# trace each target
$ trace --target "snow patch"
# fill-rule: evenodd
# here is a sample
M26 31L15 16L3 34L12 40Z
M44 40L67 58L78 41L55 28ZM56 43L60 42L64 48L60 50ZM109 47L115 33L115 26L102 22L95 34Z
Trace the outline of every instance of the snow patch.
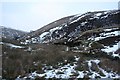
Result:
M88 40L92 40L97 41L104 39L108 37L116 36L120 35L119 33L120 31L112 31L114 32L101 33L99 37L93 37L93 36L89 38L88 39ZM107 31L111 29L109 29L104 30Z
M5 44L2 42L0 42L0 44Z
M6 43L0 42L0 44L4 44L11 47L12 48L24 48L26 47L15 45L10 43Z
M87 14L89 13L82 15L79 16L78 14L78 18L74 20L71 22L70 23L70 24L74 23L78 21L82 18L90 14Z
M120 58L120 54L114 52L117 51L119 48L120 40L119 42L111 47L110 46L106 46L106 48L104 49L100 49L103 51L109 53L107 54L113 56L111 57L116 57ZM112 54L108 54L111 52L112 52Z
M94 77L99 76L101 78L120 78L120 76L114 72L113 71L109 72L108 72L103 69L99 67L98 63L100 63L100 60L89 60L85 62L88 62L89 71L93 74L88 76L91 78L96 78ZM97 67L104 75L105 76L102 76L98 73L100 72L93 71L91 70L92 64L92 62L96 63Z
M41 41L42 40L45 39L43 37L48 34L49 34L49 32L45 32L43 33L39 36Z
M19 46L12 44L7 43L7 45L12 47L13 48L25 48L23 46Z
M118 48L118 44L120 44L120 42L119 42L115 45L113 45L113 47L108 46L107 45L105 49L100 49L103 51L107 52L107 53L111 52L115 52L119 47Z
M97 13L96 16L100 16L104 13Z
M83 22L82 21L81 26L83 26L88 22Z
M53 33L55 30L59 30L63 27L56 27L54 28L49 30L49 32Z

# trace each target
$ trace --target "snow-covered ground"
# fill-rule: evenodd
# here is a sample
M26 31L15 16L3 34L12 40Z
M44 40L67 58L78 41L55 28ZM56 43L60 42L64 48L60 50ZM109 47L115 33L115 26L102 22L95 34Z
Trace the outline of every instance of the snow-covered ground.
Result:
M110 72L108 72L101 68L100 67L98 64L100 63L100 60L87 60L89 61L85 61L88 63L89 71L93 74L88 77L92 78L96 78L94 77L99 76L101 78L120 78L120 75L119 75L112 71ZM96 64L98 69L100 70L98 71L101 71L104 75L105 76L101 76L99 73L99 72L94 71L90 68L92 67L92 62Z
M43 68L44 72L45 73L41 74L36 73L36 71L32 73L31 72L28 76L24 77L24 79L28 77L29 78L33 79L38 76L39 77L52 78L65 78L66 79L71 78L72 74L73 76L74 74L76 71L75 72L75 68L77 65L76 64L79 59L80 58L75 56L75 62L71 63L73 64L69 63L65 64L67 65L59 66L60 67L56 69L51 66L44 66ZM21 79L19 78L21 76L17 76L19 77L16 79L17 80ZM47 68L52 68L49 70L47 70ZM62 64L63 63L58 63L58 65ZM83 73L79 72L82 77L81 73L82 74ZM65 59L65 61L66 61L66 60Z
M120 75L116 74L117 73L110 71L112 72L108 72L101 68L100 68L98 64L100 63L100 60L97 59L93 60L86 60L87 65L88 63L89 71L79 71L74 69L77 67L77 63L80 58L81 57L76 57L75 55L75 63L74 61L71 65L71 63L67 63L66 65L61 65L63 66L59 65L63 63L59 63L58 65L60 66L57 68L53 68L53 66L45 66L43 67L44 73L39 74L35 71L32 73L31 73L27 76L22 79L24 79L28 78L35 79L35 77L41 77L39 78L43 77L47 79L50 78L60 78L64 79L75 78L84 78L85 75L87 75L91 78L96 78L94 77L99 76L101 78L120 78ZM94 65L91 64L94 63L96 64L98 69L104 74L104 76L100 75L99 72L94 71L90 68ZM16 80L20 80L21 79L19 75L16 79Z

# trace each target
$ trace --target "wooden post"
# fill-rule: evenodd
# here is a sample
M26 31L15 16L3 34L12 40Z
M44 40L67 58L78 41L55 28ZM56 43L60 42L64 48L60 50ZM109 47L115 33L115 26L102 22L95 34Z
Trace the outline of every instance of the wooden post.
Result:
M118 10L120 10L120 0L118 3ZM120 42L119 40L118 47L119 49L120 47ZM120 31L118 31L118 34L120 34Z

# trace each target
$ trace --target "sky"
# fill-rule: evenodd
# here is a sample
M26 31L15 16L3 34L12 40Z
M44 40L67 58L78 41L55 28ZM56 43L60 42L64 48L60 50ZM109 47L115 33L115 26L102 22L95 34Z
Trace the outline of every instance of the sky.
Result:
M0 3L0 26L11 27L9 28L17 29L29 32L29 31L33 31L38 29L54 21L64 17L76 14L81 14L89 11L93 11L108 10L118 9L118 1L120 0L20 0L22 1L14 0L1 0Z

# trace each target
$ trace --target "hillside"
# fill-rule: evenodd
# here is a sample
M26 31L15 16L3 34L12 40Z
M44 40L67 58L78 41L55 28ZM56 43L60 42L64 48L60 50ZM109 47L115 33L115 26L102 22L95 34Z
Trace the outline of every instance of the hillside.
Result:
M0 26L0 37L11 39L17 39L25 35L26 34L28 33L26 32L14 29L9 28L2 26Z
M81 34L86 31L100 28L106 29L119 27L120 23L119 24L120 20L119 19L120 15L120 11L118 10L110 10L108 11L100 11L92 12L88 12L84 14L76 15L69 17L67 17L67 21L63 21L64 19L64 18L57 21L53 22L55 24L49 24L38 30L33 32L31 35L27 36L25 36L23 40L29 43L29 42L34 43L50 43L50 42L54 43L58 42L59 44L59 41L68 42L75 40L77 38L81 37ZM58 22L62 21L61 22L61 23Z
M67 16L69 17L65 17L50 23L35 31L29 33L21 38L19 39L26 39L38 36L44 32L49 31L51 29L56 27L57 26L61 25L61 26L66 24L63 23L67 23L71 17L74 17L72 16Z
M46 79L52 78L53 80L56 79L69 79L69 78L73 79L80 78L89 79L96 78L94 79L106 78L111 79L111 78L115 79L119 79L120 77L120 46L119 48L120 40L120 10L110 10L108 11L103 11L87 12L87 13L70 16L60 19L45 26L37 30L24 35L16 40L3 38L3 40L0 44L1 46L2 44L2 56L3 68L2 72L3 76L2 75L3 79L14 79L18 80L31 79L33 80Z

